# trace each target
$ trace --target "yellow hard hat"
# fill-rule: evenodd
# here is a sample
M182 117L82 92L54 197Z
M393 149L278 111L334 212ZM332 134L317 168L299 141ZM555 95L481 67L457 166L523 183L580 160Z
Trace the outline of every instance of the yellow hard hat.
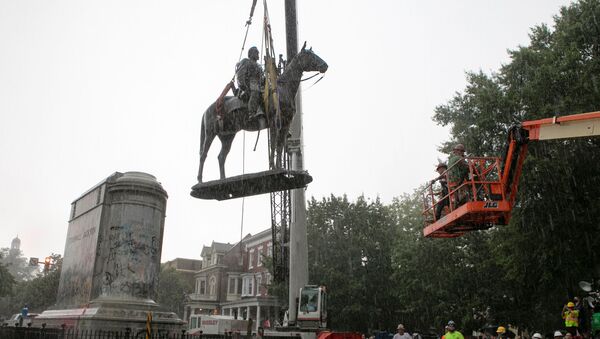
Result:
M568 302L567 307L575 307L575 304L572 302Z
M501 326L498 327L496 332L499 333L505 333L506 331L505 327Z

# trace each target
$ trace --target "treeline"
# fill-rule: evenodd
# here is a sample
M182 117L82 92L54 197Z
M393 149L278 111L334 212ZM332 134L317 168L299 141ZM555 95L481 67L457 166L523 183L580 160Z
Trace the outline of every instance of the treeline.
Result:
M55 254L50 255L52 264L46 272L40 272L37 266L29 266L21 251L11 251L7 248L0 249L0 319L7 319L13 314L18 313L27 304L31 313L40 313L55 304L60 277L60 273L62 264L62 259L61 255Z
M486 325L508 324L546 333L563 327L560 314L563 305L575 295L582 295L577 281L599 278L600 226L600 137L531 143L523 169L517 203L509 226L473 233L458 239L423 239L419 194L403 195L388 205L363 197L351 202L345 197L334 196L309 202L309 269L312 282L328 284L330 295L329 314L333 328L366 331L394 328L401 321L412 330L441 332L444 323L452 318L467 334ZM531 29L529 44L510 51L510 62L491 74L467 72L467 86L446 103L437 107L433 118L438 124L450 127L451 137L441 150L448 152L454 143L464 143L469 154L480 156L501 156L505 145L509 127L521 121L600 110L600 2L596 0L581 0L561 9L552 28L542 24Z

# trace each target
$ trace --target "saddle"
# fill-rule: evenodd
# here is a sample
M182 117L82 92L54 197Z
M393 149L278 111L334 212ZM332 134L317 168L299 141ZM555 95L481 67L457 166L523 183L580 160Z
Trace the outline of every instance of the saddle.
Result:
M216 101L216 112L219 123L222 127L222 122L224 117L232 112L236 110L243 109L247 110L249 95L250 94L240 88L236 88L232 81L226 85L218 99ZM235 96L225 96L230 89L232 90ZM259 104L264 113L263 101L261 100ZM262 98L262 90L260 96Z

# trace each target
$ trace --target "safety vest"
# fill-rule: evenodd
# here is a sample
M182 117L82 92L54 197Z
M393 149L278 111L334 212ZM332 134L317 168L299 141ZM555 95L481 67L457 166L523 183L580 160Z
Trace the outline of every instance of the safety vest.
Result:
M564 312L563 317L565 320L565 327L578 327L578 321L579 311L577 310L568 310Z

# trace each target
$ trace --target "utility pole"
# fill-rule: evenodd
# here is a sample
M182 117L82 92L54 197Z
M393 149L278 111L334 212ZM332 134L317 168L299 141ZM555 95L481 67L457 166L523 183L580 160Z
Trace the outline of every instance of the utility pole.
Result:
M288 320L291 325L295 325L297 318L297 304L299 289L308 284L308 261L307 234L306 201L303 187L292 191L292 206L289 247L289 279ZM296 98L296 111L290 129L291 136L288 139L288 151L291 155L291 169L300 171L304 170L303 160L302 121L301 90L298 90ZM298 41L296 0L285 0L286 49L288 63L298 52Z

